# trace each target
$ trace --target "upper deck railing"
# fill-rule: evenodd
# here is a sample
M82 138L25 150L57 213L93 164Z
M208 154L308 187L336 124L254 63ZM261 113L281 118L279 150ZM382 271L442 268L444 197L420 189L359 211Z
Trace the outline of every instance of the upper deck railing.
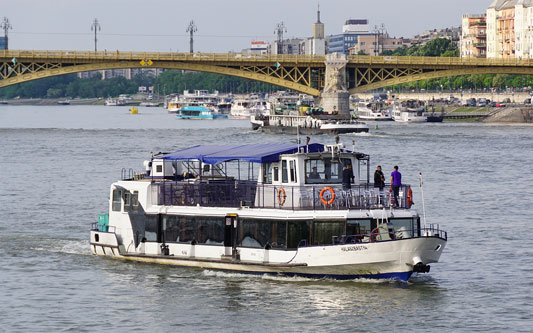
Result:
M383 190L373 186L373 184L353 185L351 189L345 191L340 184L314 186L316 185L295 186L258 184L254 182L236 181L231 182L225 181L199 182L175 181L157 181L153 183L152 198L152 204L170 206L230 207L235 208L245 207L256 208L269 208L295 210L334 210L357 209L386 208L393 206L400 208L410 208L413 199L408 196L410 185L402 185L399 191L398 204L396 205L393 194L389 185L385 186Z

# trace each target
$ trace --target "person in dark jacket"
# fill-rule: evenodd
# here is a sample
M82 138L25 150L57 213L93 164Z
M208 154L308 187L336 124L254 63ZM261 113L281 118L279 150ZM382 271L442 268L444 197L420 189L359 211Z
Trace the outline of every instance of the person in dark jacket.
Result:
M354 179L354 176L351 164L347 164L345 167L345 168L342 173L342 177L343 189L345 190L347 190L351 189L351 184Z
M378 165L376 170L374 174L374 187L378 187L381 192L383 189L385 184L385 180L384 175L382 171L381 166Z

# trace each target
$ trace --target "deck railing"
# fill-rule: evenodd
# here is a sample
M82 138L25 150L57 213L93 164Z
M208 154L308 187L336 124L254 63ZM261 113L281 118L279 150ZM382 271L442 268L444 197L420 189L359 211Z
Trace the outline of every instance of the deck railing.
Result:
M397 206L390 185L386 185L382 191L371 184L354 185L348 190L344 190L341 184L329 185L281 186L277 185L259 184L255 182L241 181L216 181L198 182L176 181L156 181L154 185L152 196L154 205L181 206L226 207L237 208L241 207L286 209L293 210L333 210L356 209L387 208L394 206L401 208L410 208L413 199L408 198L409 185L402 185L399 191Z
M363 234L349 235L333 236L331 244L336 245L358 244L361 243L378 242L391 241L405 239L434 237L442 239L447 241L447 232L440 229L439 224L432 224L428 227L424 227L415 229L391 229L386 232L381 231L377 228L369 233Z

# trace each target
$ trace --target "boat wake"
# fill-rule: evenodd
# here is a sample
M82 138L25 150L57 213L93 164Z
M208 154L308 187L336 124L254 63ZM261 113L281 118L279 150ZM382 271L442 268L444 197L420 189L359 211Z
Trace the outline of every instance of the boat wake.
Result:
M357 137L365 137L376 136L368 132L361 132L359 133L346 133L340 134L344 136Z
M32 250L54 253L72 254L83 255L91 255L90 247L89 245L89 241L79 240L54 240L54 242L50 242L50 244L54 244L50 247L37 247Z
M328 278L312 278L300 276L291 276L272 274L255 274L231 272L209 270L205 270L201 273L207 277L225 278L232 279L258 279L271 281L292 282L317 282L324 281L338 283L352 283L381 284L400 283L405 284L405 282L394 279L373 279L363 278L343 280Z

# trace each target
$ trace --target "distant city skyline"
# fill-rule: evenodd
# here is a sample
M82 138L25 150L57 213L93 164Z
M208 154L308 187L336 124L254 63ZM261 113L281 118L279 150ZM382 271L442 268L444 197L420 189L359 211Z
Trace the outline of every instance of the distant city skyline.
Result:
M189 52L189 37L185 30L192 19L199 29L195 34L194 49L201 52L238 52L249 47L253 40L271 41L277 39L273 31L282 20L287 28L284 38L310 37L312 33L311 25L316 21L317 1L301 0L271 0L267 2L239 0L218 1L206 0L193 2L161 0L146 1L134 0L93 0L89 1L75 0L18 0L5 3L1 16L8 17L13 27L9 32L9 49L70 50L94 50L94 32L90 32L93 20L97 18L101 26L98 36L98 50L169 51ZM408 38L427 30L461 26L462 14L484 13L492 0L454 0L442 1L420 0L401 1L389 0L370 2L354 0L320 1L321 20L325 25L326 36L341 33L344 22L351 18L369 19L370 28L383 23L391 36Z

